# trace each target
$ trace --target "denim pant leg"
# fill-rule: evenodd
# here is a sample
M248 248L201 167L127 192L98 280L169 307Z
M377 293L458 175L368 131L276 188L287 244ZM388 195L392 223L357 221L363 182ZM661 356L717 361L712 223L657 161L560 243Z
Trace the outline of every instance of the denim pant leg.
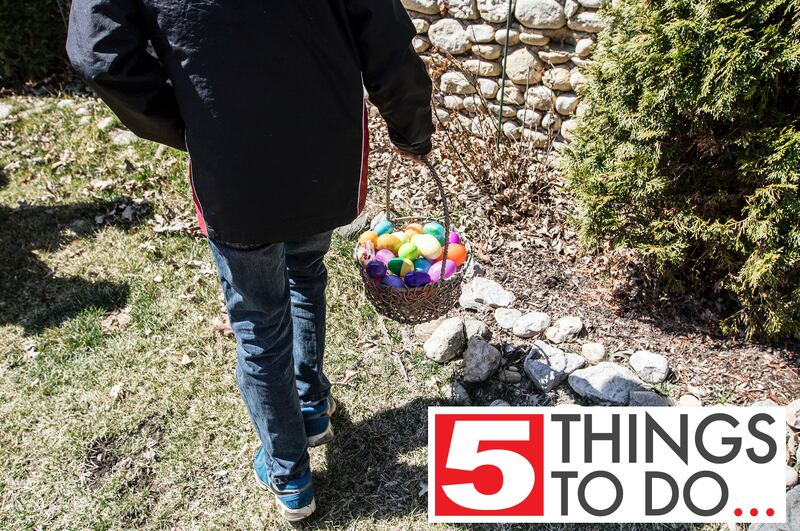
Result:
M329 394L330 384L323 371L323 360L325 345L326 321L326 304L325 291L328 277L323 258L330 246L331 232L326 232L301 241L285 243L285 249L291 299L291 314L293 323L294 345L294 366L297 389L301 402L312 402L323 399Z
M216 262L230 320L237 342L237 382L246 407L267 455L272 480L279 484L304 474L309 466L306 435L295 381L293 357L293 332L288 277L284 244L271 244L255 248L241 249L210 240L211 251Z

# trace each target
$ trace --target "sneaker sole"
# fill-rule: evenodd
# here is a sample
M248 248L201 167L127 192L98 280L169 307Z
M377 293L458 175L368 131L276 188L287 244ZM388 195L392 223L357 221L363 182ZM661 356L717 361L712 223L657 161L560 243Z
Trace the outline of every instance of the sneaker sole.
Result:
M334 435L333 429L331 424L329 420L328 428L322 433L314 436L308 436L308 447L314 447L323 445L329 442L333 439Z
M253 473L257 484L261 489L269 491L274 497L277 508L280 515L289 522L297 522L309 517L316 509L315 499L313 497L309 506L299 509L291 509L282 504L269 488L258 476L254 469Z

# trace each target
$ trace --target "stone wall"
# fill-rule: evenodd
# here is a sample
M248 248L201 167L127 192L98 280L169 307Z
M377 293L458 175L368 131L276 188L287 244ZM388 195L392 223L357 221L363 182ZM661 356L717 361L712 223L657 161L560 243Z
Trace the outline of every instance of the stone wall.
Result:
M452 110L459 111L459 119L474 128L475 113L485 110L496 117L499 112L500 95L504 92L504 134L515 139L523 138L532 142L535 147L545 147L553 139L557 141L568 140L576 122L572 117L579 112L579 91L585 79L579 68L590 56L595 44L595 34L604 27L597 13L601 0L512 0L512 22L510 31L506 34L508 0L402 0L417 30L414 45L417 52L424 57L436 51L451 55L458 59L463 70L477 77L471 83L458 68L449 68L440 78L438 103L446 108L436 108L441 120L450 119ZM503 43L509 43L505 83L501 81Z

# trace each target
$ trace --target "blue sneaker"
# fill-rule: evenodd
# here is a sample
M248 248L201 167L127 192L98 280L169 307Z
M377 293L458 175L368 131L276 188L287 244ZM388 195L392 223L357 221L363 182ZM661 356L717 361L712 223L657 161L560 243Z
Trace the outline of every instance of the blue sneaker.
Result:
M316 509L311 472L309 471L299 478L290 481L279 488L270 480L267 467L265 450L261 446L253 459L253 467L256 480L259 486L271 492L275 497L280 514L289 522L296 522L304 519L311 515Z
M304 419L307 438L309 447L317 446L328 443L332 439L334 435L330 417L336 411L336 403L330 394L327 398L311 404L302 405L301 409Z

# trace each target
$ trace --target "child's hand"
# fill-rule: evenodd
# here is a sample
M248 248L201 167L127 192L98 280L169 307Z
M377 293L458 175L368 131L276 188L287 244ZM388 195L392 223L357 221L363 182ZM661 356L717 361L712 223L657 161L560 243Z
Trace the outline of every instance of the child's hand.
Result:
M422 155L417 154L405 151L400 149L395 146L392 146L394 151L402 157L406 159L422 164L428 161L429 153Z

